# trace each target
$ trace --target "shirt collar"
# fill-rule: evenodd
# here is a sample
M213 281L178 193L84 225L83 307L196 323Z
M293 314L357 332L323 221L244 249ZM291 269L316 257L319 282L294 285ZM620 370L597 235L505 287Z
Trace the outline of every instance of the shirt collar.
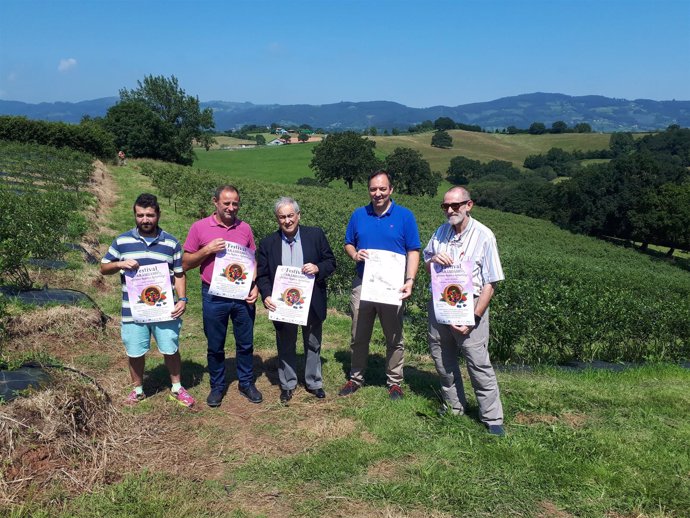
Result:
M455 230L453 226L449 224L451 226L451 230L453 234L452 240L460 240L465 237L465 236L470 230L474 225L474 221L472 217L471 216L467 216L468 220L468 223L464 230L460 233L459 234L455 233Z
M390 215L393 211L395 204L394 200L390 199L391 202L387 210L382 214L380 216L376 214L373 207L373 203L370 202L366 207L367 214L372 216L379 217L385 217Z
M139 234L137 227L132 228L132 234L134 238L138 239L138 240L146 242L144 237ZM155 242L159 240L162 234L162 229L159 227L157 227L157 232L152 242Z
M239 218L235 217L234 223L228 226L222 223L219 223L216 218L217 214L217 212L215 212L211 215L210 220L210 225L213 226L231 229L236 227L238 226L240 222Z
M281 231L283 230L280 231L281 239L288 244L292 242L300 242L301 240L300 235L300 231L299 226L295 235L291 240Z

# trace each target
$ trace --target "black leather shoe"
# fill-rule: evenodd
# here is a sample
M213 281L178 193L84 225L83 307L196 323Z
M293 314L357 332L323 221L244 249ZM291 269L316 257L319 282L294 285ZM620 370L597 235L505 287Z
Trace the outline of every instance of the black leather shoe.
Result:
M207 403L209 407L216 407L220 406L224 396L224 391L219 389L212 389L207 398Z
M257 404L262 402L263 398L261 393L256 387L253 383L245 387L239 386L239 392L251 402Z
M281 403L286 403L291 400L293 396L294 390L288 389L281 389L280 398Z
M312 389L306 388L306 391L310 393L316 397L317 398L322 399L326 397L326 395L325 391L321 388Z

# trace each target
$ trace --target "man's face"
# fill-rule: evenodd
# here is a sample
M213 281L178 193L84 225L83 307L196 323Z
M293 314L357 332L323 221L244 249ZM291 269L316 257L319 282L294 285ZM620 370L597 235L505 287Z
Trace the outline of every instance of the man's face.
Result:
M297 232L300 219L300 213L296 212L292 204L285 204L280 207L276 213L276 217L281 230L287 237L293 237Z
M156 211L153 207L142 207L137 205L134 208L135 221L137 229L140 235L149 237L155 235L157 228L160 215Z
M369 193L374 209L379 210L385 210L388 206L393 189L390 185L387 175L381 174L372 178L369 182Z
M217 215L220 222L227 226L231 225L235 222L237 213L238 213L240 205L240 198L237 192L230 190L225 190L220 193L219 198L213 198L213 202L215 206Z
M444 211L449 223L452 225L461 225L468 216L473 204L473 202L467 197L465 193L459 190L452 190L454 191L447 192L444 197L442 210Z

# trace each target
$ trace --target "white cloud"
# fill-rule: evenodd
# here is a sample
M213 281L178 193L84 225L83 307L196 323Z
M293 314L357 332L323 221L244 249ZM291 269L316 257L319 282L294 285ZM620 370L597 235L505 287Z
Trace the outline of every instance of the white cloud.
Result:
M77 60L73 58L68 58L66 59L61 59L59 64L58 67L58 71L62 73L66 72L76 67L77 65Z

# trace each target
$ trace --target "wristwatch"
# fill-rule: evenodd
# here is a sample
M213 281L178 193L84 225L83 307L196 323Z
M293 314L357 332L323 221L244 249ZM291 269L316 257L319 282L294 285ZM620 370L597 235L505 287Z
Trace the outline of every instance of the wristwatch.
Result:
M181 301L188 302L188 298L186 297L180 297L179 296L178 301Z

